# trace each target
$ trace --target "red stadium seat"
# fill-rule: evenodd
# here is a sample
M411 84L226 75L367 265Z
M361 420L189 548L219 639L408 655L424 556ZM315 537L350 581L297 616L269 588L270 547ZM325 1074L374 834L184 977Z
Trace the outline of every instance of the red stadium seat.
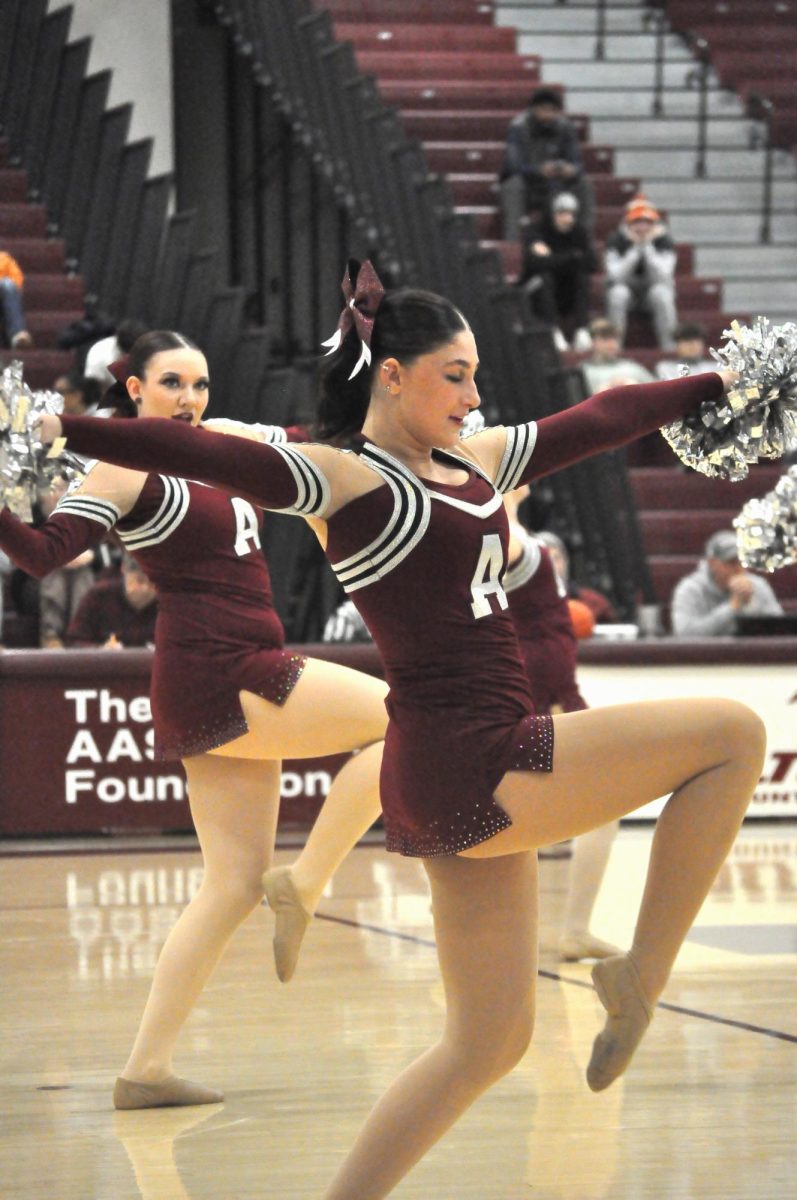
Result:
M336 38L341 41L351 41L357 49L409 51L450 51L455 48L461 51L469 49L496 52L516 50L516 33L512 28L461 24L453 30L446 24L418 23L352 23L336 21L334 26Z
M329 10L336 20L343 22L365 21L371 23L401 23L406 21L408 0L324 0L323 7ZM492 25L494 21L494 6L491 0L446 0L445 16L447 25L471 24ZM412 7L412 22L440 24L440 0L414 0Z
M459 140L449 142L427 141L424 146L427 160L432 171L443 173L466 174L473 172L498 175L503 164L505 145L504 140L484 142ZM585 145L581 147L586 171L591 176L609 176L613 168L614 151L608 147Z
M520 56L513 52L441 51L433 52L357 49L357 62L362 71L376 75L382 81L399 79L464 80L513 80L530 87L538 82L540 62L539 56Z
M504 143L510 122L517 114L517 109L506 108L495 110L469 110L462 108L451 110L422 110L412 109L402 110L401 115L407 136L427 142L490 141ZM588 118L574 115L571 119L581 139L588 138Z
M510 118L525 106L529 93L529 83L525 81L489 81L477 80L470 82L444 80L432 82L425 80L384 80L380 80L380 92L388 102L402 109L411 109L415 111L449 111L459 106L466 107L471 111L482 110L492 111L504 109L509 110Z

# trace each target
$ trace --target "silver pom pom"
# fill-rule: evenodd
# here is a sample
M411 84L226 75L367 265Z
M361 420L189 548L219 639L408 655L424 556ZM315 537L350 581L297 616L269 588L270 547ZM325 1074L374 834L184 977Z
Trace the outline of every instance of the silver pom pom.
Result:
M720 368L738 372L741 378L734 388L719 400L705 403L695 412L663 428L661 432L681 461L705 475L730 480L740 480L748 474L749 464L764 458L777 458L797 443L797 324L789 323L773 327L766 318L758 317L750 328L735 323L723 334L729 341L719 350L710 351Z
M485 427L485 421L479 409L472 409L466 416L463 421L460 431L460 440L464 440L482 431Z
M773 490L762 498L752 499L745 504L739 516L734 520L739 550L739 561L748 568L769 572L797 563L797 464L782 476Z
M49 447L43 445L36 433L36 421L44 413L59 414L63 407L63 398L55 392L34 392L22 381L22 363L14 361L0 373L0 505L7 507L21 519L28 522L32 520L32 511L38 492L49 487L57 477L68 482L82 471L82 463L75 457L64 453L65 439L60 439Z

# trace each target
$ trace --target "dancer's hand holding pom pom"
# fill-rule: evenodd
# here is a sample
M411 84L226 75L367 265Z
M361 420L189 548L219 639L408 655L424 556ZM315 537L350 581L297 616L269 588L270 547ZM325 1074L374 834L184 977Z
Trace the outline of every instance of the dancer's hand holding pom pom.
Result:
M763 458L780 458L797 436L797 325L791 323L773 327L766 318L758 317L750 328L734 322L725 335L729 340L719 351L710 351L720 367L738 373L738 382L718 401L706 402L695 412L662 428L663 435L683 463L706 475L734 481L747 477L749 465Z

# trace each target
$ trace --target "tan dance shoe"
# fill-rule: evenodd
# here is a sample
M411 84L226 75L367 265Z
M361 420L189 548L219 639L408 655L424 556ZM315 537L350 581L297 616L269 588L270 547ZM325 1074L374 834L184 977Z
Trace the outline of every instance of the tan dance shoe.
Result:
M275 916L275 930L273 940L273 949L277 975L281 982L289 982L295 971L303 938L313 915L303 905L293 883L290 868L278 867L264 873L262 882L267 901Z
M173 1075L157 1083L134 1082L121 1077L117 1078L113 1093L113 1105L116 1110L130 1110L150 1108L216 1104L224 1101L224 1093Z
M565 962L575 962L587 959L602 959L622 955L621 949L594 936L587 931L582 933L563 934L559 942L559 960Z
M625 1071L652 1018L653 1008L645 996L635 965L626 954L598 961L593 968L591 974L598 996L608 1015L604 1028L594 1041L592 1054L587 1070L587 1082L592 1091L604 1090Z

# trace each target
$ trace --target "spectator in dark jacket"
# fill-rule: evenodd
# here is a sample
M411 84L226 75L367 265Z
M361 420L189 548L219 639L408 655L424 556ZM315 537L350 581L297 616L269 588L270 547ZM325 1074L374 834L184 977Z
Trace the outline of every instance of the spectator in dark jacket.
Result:
M527 229L520 282L529 296L533 310L540 320L552 327L557 348L563 350L567 348L567 336L572 336L575 351L585 351L591 347L591 338L588 330L589 276L596 268L595 252L588 233L578 220L579 204L575 196L563 192L553 199L550 211L538 221L530 224Z
M538 214L548 211L551 200L562 191L574 193L579 200L583 225L591 231L593 220L593 199L591 186L585 174L576 131L564 115L562 100L558 91L541 87L531 96L528 107L512 121L509 128L501 177L501 195L505 241L519 239L522 219L528 214Z
M641 310L650 314L659 347L670 350L674 344L674 332L677 322L674 279L676 260L675 246L657 209L642 196L637 196L627 204L624 221L607 241L606 251L607 293L607 316L618 330L620 340L624 340L628 314L631 310Z

